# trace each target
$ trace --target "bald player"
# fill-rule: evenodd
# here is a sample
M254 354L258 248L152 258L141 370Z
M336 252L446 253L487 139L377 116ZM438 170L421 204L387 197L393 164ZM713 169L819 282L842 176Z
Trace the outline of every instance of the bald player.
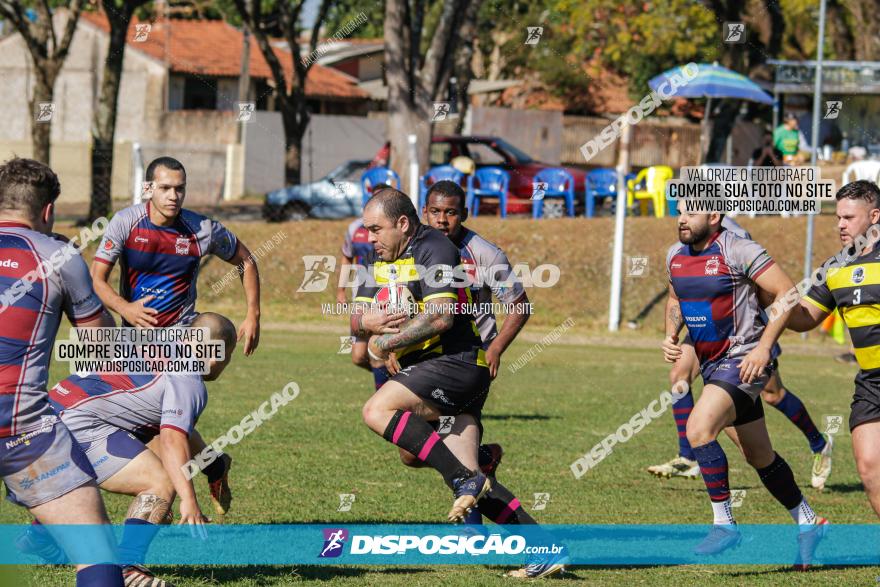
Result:
M412 454L437 471L453 492L454 500L447 519L460 523L477 503L481 514L500 524L536 524L516 497L500 483L481 472L478 465L479 416L488 394L491 377L473 315L456 311L457 303L470 303L470 291L453 282L453 269L461 265L458 249L441 232L422 224L409 196L390 187L374 193L363 211L364 226L369 230L374 250L367 260L372 267L375 284L364 284L359 288L356 301L370 304L382 287L405 287L422 310L400 326L398 333L371 336L368 345L370 356L386 362L392 377L364 404L362 415L367 426L390 443ZM521 578L539 578L561 572L568 559L564 548L562 553L540 557L510 575ZM456 416L450 434L441 438L432 426L442 416ZM352 315L352 329L363 336L368 335L361 313Z

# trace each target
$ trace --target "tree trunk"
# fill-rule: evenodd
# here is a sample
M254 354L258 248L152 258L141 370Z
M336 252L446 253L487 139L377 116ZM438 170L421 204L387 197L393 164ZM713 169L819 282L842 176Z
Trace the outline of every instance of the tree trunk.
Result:
M31 131L33 149L32 158L49 166L50 162L50 148L52 119L54 111L48 120L38 121L41 114L40 103L53 103L55 76L45 70L50 67L45 64L39 65L35 64L35 82L32 99L30 103L32 120Z
M833 51L834 59L841 60L854 60L855 56L854 49L854 41L853 34L847 23L846 16L846 9L836 0L829 0L827 4L827 37L829 38L831 47Z
M114 6L106 12L110 25L110 33L107 57L105 61L99 100L93 116L92 127L91 173L92 185L88 222L110 215L112 207L112 179L114 142L119 90L121 81L127 30L132 16L132 8L127 1L122 7Z
M459 116L456 126L456 134L462 134L465 121L470 105L470 98L468 92L470 83L473 78L472 63L475 49L474 45L477 32L477 18L480 6L481 0L473 0L468 6L461 26L458 33L460 47L454 58L454 70L457 81Z
M285 154L285 179L286 185L297 185L301 183L301 158L303 137L305 128L299 123L297 115L297 105L292 101L297 99L291 96L286 96L279 104L279 110L281 111L286 143Z
M421 175L427 170L434 112L433 102L436 97L445 95L458 39L456 31L460 28L462 15L467 11L469 0L444 0L442 13L424 58L420 59L416 34L412 30L420 31L421 23L419 15L423 9L424 0L417 0L412 16L406 0L386 0L384 25L386 78L388 89L388 130L391 146L390 150L391 166L400 175L403 191L410 191L408 134L416 135L416 157ZM419 194L409 194L416 202Z
M414 105L408 102L404 107L400 107L389 110L388 121L388 130L391 141L390 166L401 178L401 189L417 202L418 194L410 194L410 158L408 140L408 135L416 134L416 153L420 175L424 175L428 168L429 162L429 153L432 130L430 122L433 112L429 113L425 110L421 111Z
M859 61L875 61L880 59L880 17L877 0L846 0L845 3L849 9L852 16L851 22L858 24L853 36L854 38L855 59Z

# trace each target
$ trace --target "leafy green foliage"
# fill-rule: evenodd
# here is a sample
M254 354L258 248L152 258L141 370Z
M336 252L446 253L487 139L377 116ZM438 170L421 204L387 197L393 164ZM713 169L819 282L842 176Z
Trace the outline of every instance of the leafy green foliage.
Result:
M670 68L691 61L710 62L718 58L718 41L720 27L711 11L699 3L688 0L655 0L651 2L603 0L558 0L556 9L566 14L573 51L580 57L596 56L607 67L627 77L631 94L638 97L645 93L650 78Z

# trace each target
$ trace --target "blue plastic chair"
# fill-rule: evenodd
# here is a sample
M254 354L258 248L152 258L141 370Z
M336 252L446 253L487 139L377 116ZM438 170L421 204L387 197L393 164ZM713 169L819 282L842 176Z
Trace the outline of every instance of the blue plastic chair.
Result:
M543 168L535 176L533 182L535 184L541 183L545 184L543 197L537 198L533 198L533 218L541 218L543 215L543 203L546 198L551 197L564 197L568 216L574 217L574 178L569 172L561 168Z
M418 211L420 214L425 205L427 191L430 186L439 181L447 180L456 182L461 186L464 179L464 174L453 166L449 165L442 165L430 169L420 179L419 207Z
M361 177L362 191L362 208L372 195L373 187L380 184L386 184L390 185L396 189L400 190L400 178L394 171L386 167L374 167L366 171Z
M475 174L468 178L468 201L467 206L472 216L477 218L479 210L480 198L487 197L499 197L500 218L506 218L507 206L507 199L510 177L509 173L500 167L484 167L477 170Z
M603 200L606 197L616 198L617 190L617 175L616 170L608 168L602 168L591 171L586 174L586 184L585 188L586 204L586 216L592 218L595 212L595 199Z

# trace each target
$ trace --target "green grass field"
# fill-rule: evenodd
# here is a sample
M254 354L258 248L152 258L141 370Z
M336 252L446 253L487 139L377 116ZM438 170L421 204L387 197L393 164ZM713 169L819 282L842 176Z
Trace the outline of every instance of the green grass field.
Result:
M209 385L211 401L198 427L210 442L291 380L301 385L301 395L230 451L235 460L231 478L235 499L225 523L386 522L441 523L451 500L435 471L407 469L400 465L395 449L361 424L360 408L373 386L369 373L353 368L348 355L338 354L339 336L328 323L328 332L266 331L257 355L245 359L239 352L221 380ZM709 523L712 515L701 481L653 479L643 468L672 457L677 446L672 417L666 413L577 481L569 470L570 463L666 390L666 369L656 349L626 341L615 348L574 344L563 337L514 374L503 368L485 408L486 440L502 443L507 453L498 476L531 509L533 492L551 493L550 505L534 515L541 522L558 524ZM499 567L388 568L368 567L159 567L155 570L178 585L262 586L308 583L350 585L510 585ZM821 569L808 574L795 574L780 566L670 566L653 568L574 568L564 580L602 585L662 584L703 585L709 579L720 585L874 584L880 572L874 567ZM766 417L776 448L790 462L813 507L836 523L876 523L856 475L847 431L837 436L835 470L824 494L809 488L810 454L802 434L769 406ZM853 370L815 352L800 354L789 349L780 360L785 383L804 399L819 424L826 414L848 415ZM732 445L724 439L731 465L731 487L748 491L737 515L741 523L788 523L789 515L772 499ZM13 585L72 585L72 568L38 569L16 569ZM0 523L27 522L26 512L5 502L0 507ZM122 521L129 499L109 494L107 502L113 520ZM355 493L357 498L351 513L337 513L339 493ZM533 344L524 340L516 343L504 358L509 365ZM203 476L196 478L203 508L210 508ZM52 382L64 376L58 363L53 365ZM531 334L543 335L544 330L532 327Z

